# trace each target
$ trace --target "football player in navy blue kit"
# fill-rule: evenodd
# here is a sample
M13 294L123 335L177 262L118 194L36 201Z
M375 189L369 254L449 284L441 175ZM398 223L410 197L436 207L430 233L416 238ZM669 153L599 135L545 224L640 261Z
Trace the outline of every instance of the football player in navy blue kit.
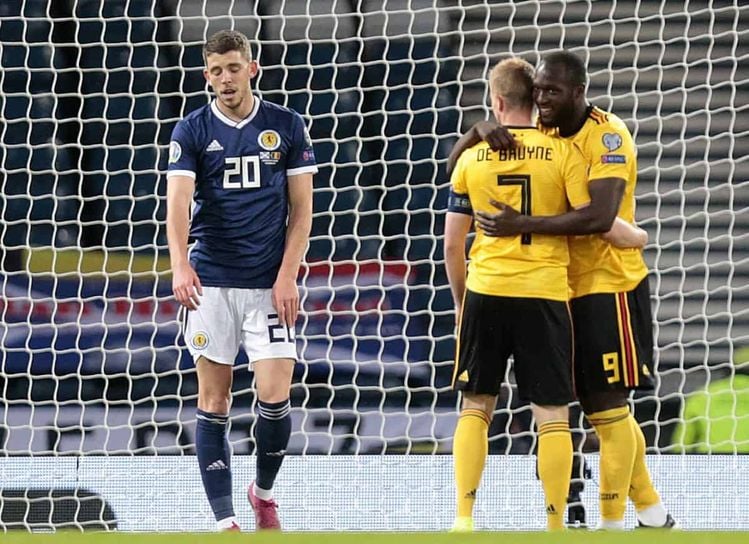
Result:
M230 455L227 428L230 407L233 365L240 346L244 348L255 372L259 414L255 429L257 461L256 478L247 491L258 529L281 529L271 489L284 457L291 430L289 393L296 358L295 327L300 302L296 278L308 241L312 218L312 176L317 171L313 149L302 117L294 111L262 100L251 92L251 80L258 72L258 63L252 58L248 38L237 31L222 31L211 36L204 46L205 77L216 96L210 103L192 112L176 125L169 148L167 196L167 231L175 298L188 310L184 338L197 366L198 386L196 448L203 484L219 530L240 530L233 507ZM188 254L188 238L195 242Z

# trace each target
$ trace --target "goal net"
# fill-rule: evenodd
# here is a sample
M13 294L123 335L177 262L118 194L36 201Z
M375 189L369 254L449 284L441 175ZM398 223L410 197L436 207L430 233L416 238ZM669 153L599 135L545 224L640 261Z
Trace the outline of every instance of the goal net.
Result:
M645 252L650 269L656 343L657 390L632 399L652 454L748 452L740 408L749 394L736 378L749 345L749 166L744 146L749 130L747 111L749 39L749 8L731 1L534 1L508 2L417 0L210 0L5 0L0 3L0 291L0 524L4 529L117 528L125 530L211 530L213 525L194 459L196 382L194 366L184 347L171 286L164 224L167 147L175 122L210 99L202 73L201 44L215 31L231 27L249 35L262 70L253 84L264 99L293 108L307 120L320 168L314 183L314 221L307 259L299 277L304 308L297 326L299 356L292 393L293 434L277 492L295 511L282 514L288 529L444 529L453 516L449 454L459 399L450 389L454 348L454 313L444 270L442 231L447 199L446 158L458 135L488 114L485 74L498 57L511 52L535 63L543 52L565 46L584 57L590 71L589 100L623 118L635 137L639 155L637 219L651 237ZM490 460L478 525L492 529L542 528L543 511L532 460L535 444L531 415L510 384L502 391L490 432L490 453ZM692 456L662 456L653 461L663 496L679 496L678 508L697 511L692 527L715 528L721 523L749 524L747 516L704 516L704 502L749 500L742 478L727 478L693 498L685 475L707 470ZM240 353L235 370L230 439L235 456L237 497L252 477L254 394L246 358ZM688 402L724 378L735 409L727 414L734 432L719 440L708 432L687 442L687 427L701 416L684 410ZM585 455L596 452L595 438L577 410L572 421L576 447ZM711 462L711 478L736 471L738 459ZM496 512L527 501L527 514ZM597 493L585 493L585 506L595 513ZM513 496L498 488L512 481Z

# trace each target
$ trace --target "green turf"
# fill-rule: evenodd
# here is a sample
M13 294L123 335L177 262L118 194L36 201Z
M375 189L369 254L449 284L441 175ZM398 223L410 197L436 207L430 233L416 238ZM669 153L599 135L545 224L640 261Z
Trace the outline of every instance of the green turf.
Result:
M441 544L637 544L746 544L749 540L749 532L712 532L656 531L649 530L618 533L575 531L559 534L520 532L496 533L478 533L458 535L443 533L304 533L258 534L248 533L240 534L134 533L88 534L73 533L39 534L16 533L0 534L0 543L5 544L164 544L218 544L244 542L255 544L353 544Z

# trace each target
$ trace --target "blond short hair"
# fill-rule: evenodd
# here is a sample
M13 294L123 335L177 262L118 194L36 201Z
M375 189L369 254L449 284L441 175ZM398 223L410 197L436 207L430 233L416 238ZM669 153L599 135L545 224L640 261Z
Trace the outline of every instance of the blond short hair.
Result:
M523 59L516 57L500 60L492 69L489 75L489 83L492 96L498 95L504 99L511 108L533 108L533 76L534 70L532 65Z

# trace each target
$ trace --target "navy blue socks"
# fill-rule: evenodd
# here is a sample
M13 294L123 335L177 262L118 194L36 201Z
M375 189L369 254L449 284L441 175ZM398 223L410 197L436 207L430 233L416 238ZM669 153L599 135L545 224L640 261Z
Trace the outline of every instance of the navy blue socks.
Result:
M257 451L257 465L255 486L263 490L271 490L285 455L291 432L290 401L287 399L277 403L268 403L258 400L258 408L259 416L256 423L255 436Z
M197 411L196 448L197 456L204 488L209 502L217 521L234 516L234 512L232 500L232 478L230 466L230 449L227 437L227 430L228 416L209 413L198 409Z

